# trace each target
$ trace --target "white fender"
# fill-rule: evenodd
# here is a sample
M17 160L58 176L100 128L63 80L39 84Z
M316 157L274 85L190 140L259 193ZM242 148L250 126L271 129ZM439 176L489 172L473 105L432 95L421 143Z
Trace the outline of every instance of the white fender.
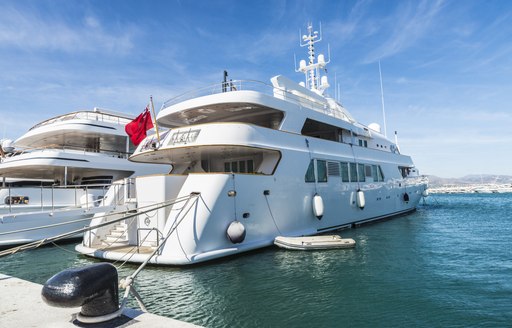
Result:
M424 197L428 197L429 195L429 193L427 189L426 189L422 192L422 196Z
M316 217L320 220L322 217L324 213L324 207L323 200L321 196L317 194L315 194L312 201L313 212Z
M233 243L236 244L240 243L244 240L246 235L246 231L244 225L240 222L236 220L232 221L228 227L227 231L226 231L228 239Z
M365 199L364 192L360 190L358 190L356 195L357 205L359 208L364 209L365 205Z

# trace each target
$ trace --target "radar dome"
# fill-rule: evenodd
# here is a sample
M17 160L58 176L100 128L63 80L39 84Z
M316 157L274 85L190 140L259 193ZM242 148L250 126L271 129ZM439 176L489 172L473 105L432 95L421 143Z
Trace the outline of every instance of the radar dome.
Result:
M326 64L325 61L324 55L323 54L319 54L318 59L318 63L323 66Z
M377 123L370 123L368 127L372 130L377 132L380 133L381 133L381 128L379 124Z
M13 141L9 139L3 139L0 144L4 152L9 153L14 151Z
M327 76L322 76L321 79L321 86L325 88L328 88L329 86L328 80Z
M299 69L301 70L305 70L306 66L306 61L304 60L300 60L299 65Z

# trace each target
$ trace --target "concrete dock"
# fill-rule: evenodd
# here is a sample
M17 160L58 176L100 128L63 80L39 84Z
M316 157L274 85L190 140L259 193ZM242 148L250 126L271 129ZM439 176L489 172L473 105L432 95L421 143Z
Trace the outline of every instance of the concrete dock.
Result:
M54 328L67 327L105 327L109 328L126 327L150 327L185 328L200 327L195 325L177 320L127 308L120 317L104 323L98 324L84 324L76 320L76 316L81 308L58 308L49 306L42 300L41 295L42 285L41 285L6 275L0 274L0 328L50 327Z

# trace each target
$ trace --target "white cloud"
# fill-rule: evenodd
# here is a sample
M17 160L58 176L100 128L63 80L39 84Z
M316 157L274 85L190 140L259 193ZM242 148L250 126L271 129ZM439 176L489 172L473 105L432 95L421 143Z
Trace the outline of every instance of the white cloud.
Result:
M416 2L405 3L400 7L399 11L389 18L386 24L393 26L391 36L387 39L364 59L364 63L371 63L383 58L391 56L408 48L414 44L428 32L436 16L441 10L444 4L444 0L431 1L427 0L423 0L415 7Z
M41 50L59 51L68 53L87 52L96 52L125 53L129 51L133 48L131 29L127 28L117 35L104 30L99 20L92 16L84 17L81 24L73 25L62 20L54 19L48 15L46 16L36 14L28 10L9 8L3 7L0 11L0 48L5 47L14 46L26 51Z

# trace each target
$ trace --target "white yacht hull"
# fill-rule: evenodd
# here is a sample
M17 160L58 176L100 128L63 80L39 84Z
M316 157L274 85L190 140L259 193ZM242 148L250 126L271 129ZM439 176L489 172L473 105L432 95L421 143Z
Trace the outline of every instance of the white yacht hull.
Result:
M65 189L59 188L13 187L0 189L0 199L25 199L27 203L7 204L0 206L0 247L7 247L32 242L63 235L59 240L82 238L83 233L67 235L71 232L88 227L92 218L95 214L113 210L120 201L120 198L114 198L112 194L117 193L117 197L121 197L122 203L126 197L125 181L120 181L107 189L99 188L73 188Z
M276 236L298 236L313 235L369 221L382 219L414 211L427 185L419 178L408 178L403 181L383 183L378 186L371 184L341 183L321 186L308 185L291 176L262 176L251 174L191 174L185 177L165 175L136 178L138 205L159 204L160 199L155 199L154 195L161 195L162 199L181 197L200 192L199 196L193 198L186 204L177 204L169 209L162 209L140 216L129 228L157 229L163 233L159 235L146 233L147 240L139 246L156 246L163 242L162 238L169 237L158 253L150 259L150 263L173 265L192 264L272 245ZM83 243L75 248L80 252L104 259L116 260L127 257L125 249L107 248L99 240L92 238L87 233ZM232 243L227 235L227 227L236 220L242 223L246 231L245 239L239 244ZM320 220L313 214L312 200L316 192L323 198L325 210L323 216ZM358 207L355 200L356 194L360 188L366 195L366 206L362 209ZM129 256L131 262L143 262L149 258L149 253L139 252ZM236 196L231 197L227 194L232 190L236 190ZM404 193L408 193L409 201L404 201ZM179 221L176 230L170 233L173 227ZM93 236L102 234L93 230ZM92 225L100 223L93 220Z
M25 212L16 214L0 215L0 247L5 247L28 243L54 237L59 235L68 233L89 226L91 220L95 211L77 208L64 208L53 211L33 212ZM63 240L80 238L84 235L81 233L70 235L60 239Z

